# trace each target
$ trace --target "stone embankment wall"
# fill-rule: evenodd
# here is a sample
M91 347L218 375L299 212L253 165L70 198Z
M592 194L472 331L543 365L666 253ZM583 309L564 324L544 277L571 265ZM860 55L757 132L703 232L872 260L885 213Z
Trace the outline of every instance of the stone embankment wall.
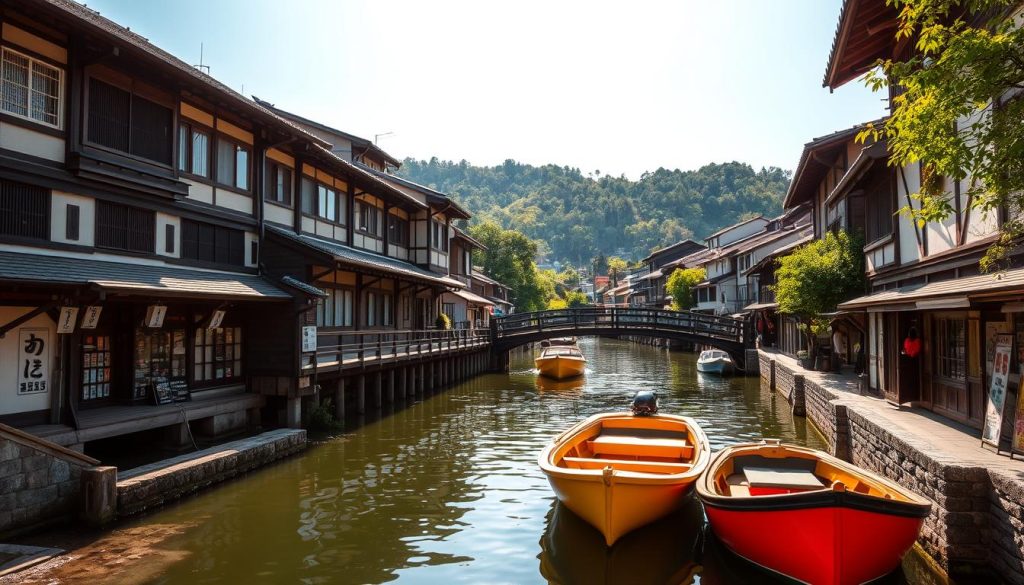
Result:
M80 484L82 471L99 463L82 455L28 435L5 425L0 425L0 535L7 536L32 529L52 522L70 519L79 511L81 489Z
M897 427L885 426L856 393L857 381L848 379L825 380L821 375L810 375L789 359L776 359L776 354L761 351L758 361L762 386L778 392L787 399L796 414L805 414L824 437L833 455L880 474L930 499L934 505L923 527L918 544L950 574L993 572L1010 584L1024 585L1024 477L1005 470L991 469L944 452L942 445Z

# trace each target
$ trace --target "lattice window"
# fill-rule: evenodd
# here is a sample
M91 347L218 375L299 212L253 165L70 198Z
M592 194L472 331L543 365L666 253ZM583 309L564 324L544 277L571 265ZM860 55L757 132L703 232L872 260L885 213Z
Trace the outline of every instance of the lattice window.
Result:
M0 106L5 112L57 128L62 126L62 70L8 48L2 48L2 87L0 91Z

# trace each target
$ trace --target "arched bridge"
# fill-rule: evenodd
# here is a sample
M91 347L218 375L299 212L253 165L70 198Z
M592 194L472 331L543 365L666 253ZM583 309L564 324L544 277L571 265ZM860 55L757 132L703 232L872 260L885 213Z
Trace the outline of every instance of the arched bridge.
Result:
M492 320L491 331L492 352L503 352L523 344L558 337L596 335L625 336L644 336L677 340L712 346L728 352L739 366L743 367L745 346L753 347L753 342L741 319L691 312L627 307L623 308L587 307L516 314Z

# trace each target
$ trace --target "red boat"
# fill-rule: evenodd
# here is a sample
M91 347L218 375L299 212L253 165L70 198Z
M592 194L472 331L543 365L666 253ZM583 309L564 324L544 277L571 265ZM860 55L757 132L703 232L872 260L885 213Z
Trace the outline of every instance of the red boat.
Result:
M780 443L775 441L729 446L714 456L707 471L696 484L696 492L703 503L713 532L733 552L762 567L799 581L816 585L841 585L865 583L886 575L898 567L904 554L914 543L931 506L929 501L891 481L817 450Z

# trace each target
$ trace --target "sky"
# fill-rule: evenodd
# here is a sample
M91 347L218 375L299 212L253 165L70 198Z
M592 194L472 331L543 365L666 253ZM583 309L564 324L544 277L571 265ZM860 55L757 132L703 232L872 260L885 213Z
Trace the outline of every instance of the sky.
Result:
M884 98L854 81L831 94L821 83L842 0L509 1L401 0L89 0L87 5L188 62L208 64L212 75L235 89L311 119L372 140L395 157L439 158L492 166L510 158L532 164L550 163L635 179L658 168L696 169L708 163L735 161L792 169L809 139L884 115Z

